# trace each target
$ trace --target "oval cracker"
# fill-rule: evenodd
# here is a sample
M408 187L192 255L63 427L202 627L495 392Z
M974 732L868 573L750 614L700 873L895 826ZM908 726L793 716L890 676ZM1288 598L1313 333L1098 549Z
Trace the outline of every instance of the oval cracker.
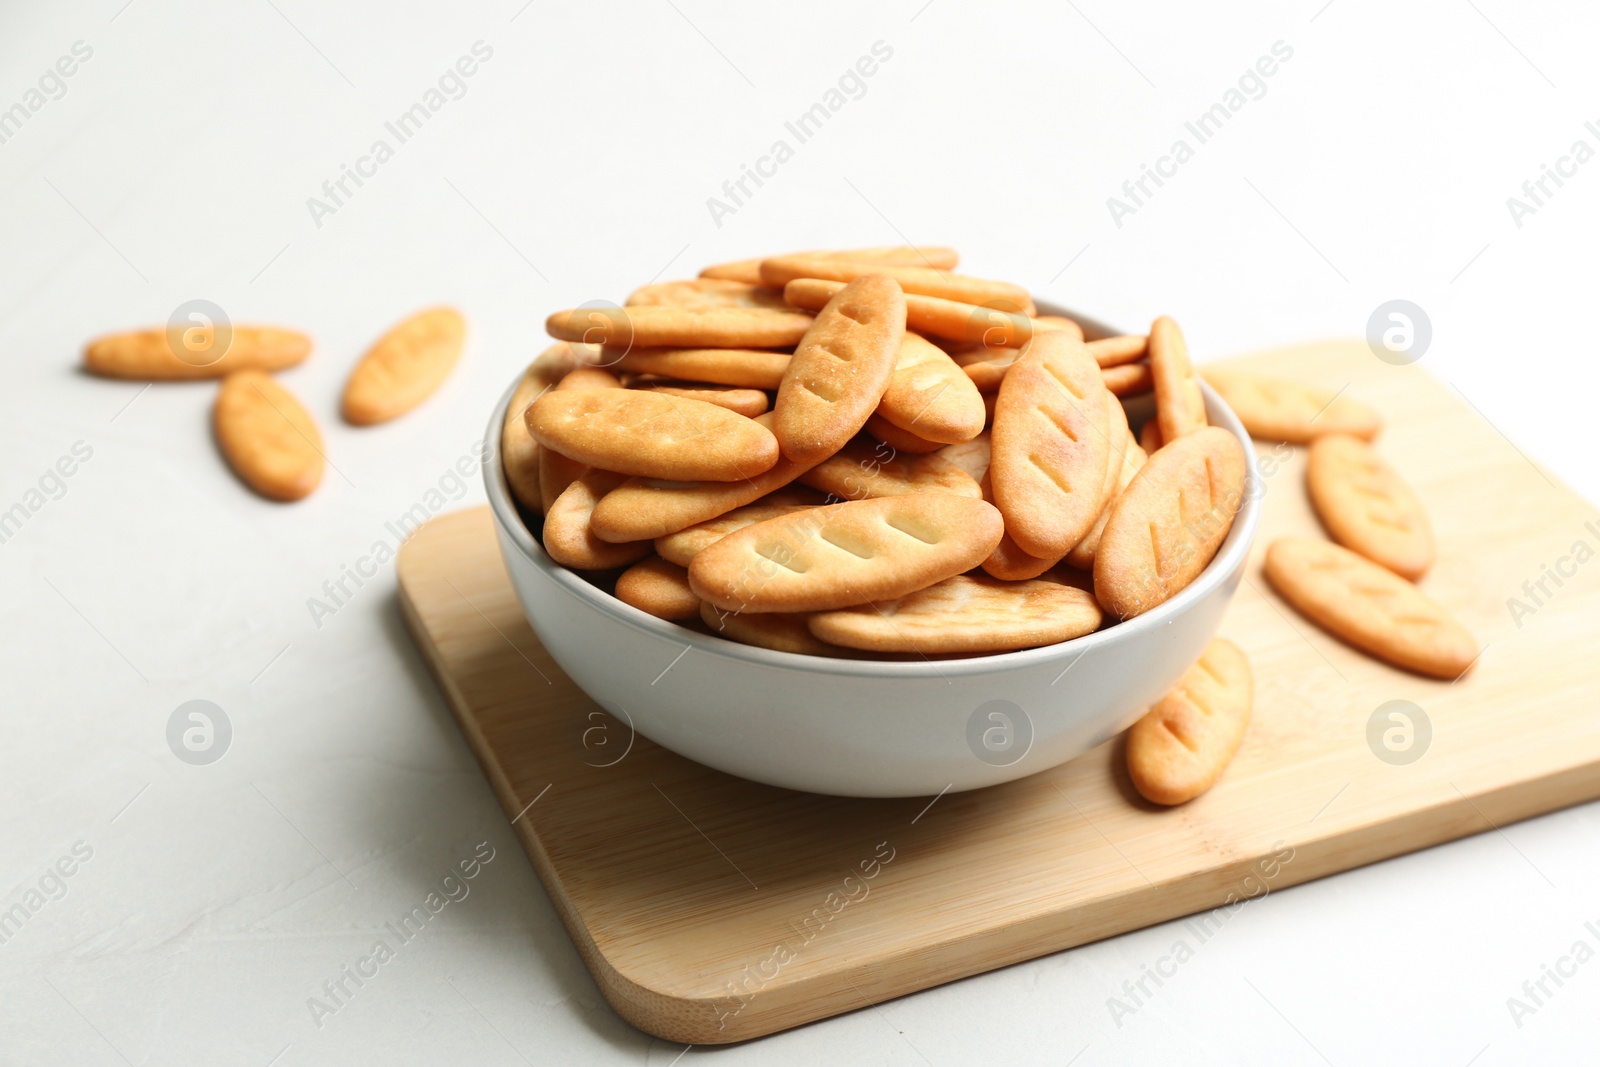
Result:
M226 460L243 481L262 496L288 503L308 496L322 480L325 465L321 437L314 420L295 397L264 372L257 370L237 371L223 379L212 410L215 436Z
M1271 584L1298 612L1344 641L1382 660L1414 672L1443 679L1456 679L1472 666L1480 652L1475 639L1451 614L1405 579L1341 546L1311 539L1287 538L1275 542L1267 552L1264 571Z
M133 331L106 336L88 343L84 353L84 369L96 375L123 379L156 381L217 379L241 370L277 371L294 366L306 359L313 345L304 333L275 327L233 325L227 350L212 362L192 362L175 354L182 347L196 360L208 359L216 337L214 326L206 325L179 331L174 327Z
M592 466L628 475L678 480L733 481L752 477L771 469L779 459L777 441L767 427L727 409L705 402L658 392L602 388L555 389L536 400L527 411L528 430L542 446Z
M817 462L837 452L861 429L878 406L891 379L905 331L905 299L897 283L884 275L866 275L845 285L819 313L791 359L780 384L774 409L773 431L785 457L801 462Z
M680 620L698 617L701 602L689 587L686 568L652 555L633 565L618 577L614 596L626 603L656 617L668 620Z
M1043 559L1060 559L1090 531L1100 512L1111 441L1108 436L1108 400L1098 367L1081 342L1061 332L1036 335L1007 374L998 394L991 434L992 458L989 472L995 503L1006 519L1006 531L1025 553Z
M1234 435L1218 427L1204 427L1155 452L1114 505L1102 532L1094 562L1095 593L1106 610L1124 620L1143 613L1175 596L1206 568L1228 533L1246 492L1249 466L1243 449Z
M345 385L341 403L342 416L352 425L365 426L388 421L417 407L435 391L455 367L464 346L466 323L461 314L453 308L439 307L421 311L403 320L371 347L354 368Z
M983 501L940 493L921 493L841 503L767 520L739 531L700 551L689 568L691 585L702 598L723 609L746 612L788 612L828 610L899 597L975 567L991 552L1004 531L999 512Z
M1371 441L1382 428L1383 420L1375 410L1343 393L1296 381L1225 370L1206 370L1202 375L1234 412L1252 437L1301 445L1325 434L1342 433Z
M1062 642L1095 631L1102 620L1102 612L1091 594L1079 589L1049 581L1004 582L985 576L958 575L898 599L856 608L812 614L809 625L812 633L830 644L877 652L966 653L1011 651Z
M1127 770L1136 789L1150 802L1169 806L1183 803L1211 789L1239 749L1251 719L1254 690L1253 676L1247 657L1235 644L1223 639L1214 639L1177 685L1129 730L1126 751Z
M1373 448L1358 438L1341 433L1316 437L1309 449L1305 483L1313 507L1333 540L1412 581L1420 580L1435 560L1435 544L1429 516L1412 490Z

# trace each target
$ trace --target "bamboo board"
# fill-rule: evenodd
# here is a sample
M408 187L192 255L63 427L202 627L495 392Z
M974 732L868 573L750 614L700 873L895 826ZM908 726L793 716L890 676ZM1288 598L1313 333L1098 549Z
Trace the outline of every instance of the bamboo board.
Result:
M1228 903L1600 797L1600 562L1598 511L1537 468L1457 395L1419 369L1382 364L1359 342L1330 342L1246 357L1233 365L1339 387L1381 410L1389 424L1378 444L1429 507L1440 541L1440 561L1422 587L1456 613L1486 647L1474 673L1456 684L1424 680L1372 661L1296 616L1264 585L1259 556L1276 536L1321 533L1303 495L1304 450L1259 444L1267 489L1261 537L1222 632L1248 652L1258 680L1254 720L1240 753L1217 788L1180 809L1155 809L1129 787L1117 739L1058 769L1007 785L934 799L859 800L794 793L725 776L659 748L601 712L556 668L527 626L505 574L486 507L444 516L421 528L400 552L402 611L501 803L604 996L633 1025L666 1039L699 1044L740 1041L1154 923L1220 908L1197 923L1225 922ZM1432 728L1421 757L1404 764L1380 759L1368 725L1381 705L1398 699L1422 707Z

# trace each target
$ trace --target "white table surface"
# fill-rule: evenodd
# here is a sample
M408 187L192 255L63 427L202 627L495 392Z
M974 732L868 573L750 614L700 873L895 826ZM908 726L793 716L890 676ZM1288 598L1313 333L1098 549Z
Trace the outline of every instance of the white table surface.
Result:
M652 0L579 14L521 0L453 6L101 0L2 8L0 108L10 108L80 40L93 55L0 146L1 511L19 501L80 440L93 454L0 548L0 663L8 741L1 752L0 910L18 904L74 846L93 854L0 945L0 1062L25 1064L686 1063L1506 1063L1592 1060L1600 962L1587 962L1534 1013L1514 1020L1506 1001L1600 925L1600 808L1589 805L1283 892L1254 903L1132 1015L1114 1021L1107 1002L1180 936L1176 924L1121 936L731 1049L686 1051L622 1024L599 997L402 628L389 566L318 628L306 600L364 553L470 449L497 394L539 348L546 313L727 258L796 248L917 241L957 245L973 273L1002 275L1076 308L1137 328L1162 311L1182 321L1199 358L1363 330L1375 306L1402 297L1426 309L1435 335L1423 363L1571 486L1600 499L1593 426L1600 161L1586 164L1518 227L1505 202L1600 120L1593 6L1450 0L1400 6L1365 0L1131 7L1092 0L1015 9L946 0L778 7ZM213 387L97 381L75 369L85 338L165 318L189 298L213 299L237 321L283 322L315 335L315 356L281 378L321 420L334 470L308 502L276 506L247 493L220 462L207 428ZM472 322L467 357L440 395L398 423L358 431L337 419L337 393L352 361L392 320L438 300L460 305ZM423 932L319 1026L306 1003L483 841L496 857ZM1294 52L1227 125L1119 228L1105 204L1280 40ZM306 205L479 40L493 51L452 99L318 227ZM893 56L734 213L714 221L705 201L759 156L879 40ZM179 762L164 739L173 709L194 698L219 704L235 728L227 756L206 767Z

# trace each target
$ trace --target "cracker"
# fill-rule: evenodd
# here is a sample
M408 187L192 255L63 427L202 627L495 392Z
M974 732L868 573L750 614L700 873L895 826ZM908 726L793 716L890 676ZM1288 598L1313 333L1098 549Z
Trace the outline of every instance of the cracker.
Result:
M842 258L871 261L891 265L918 266L942 270L953 270L960 259L955 249L937 246L893 246L829 251L817 251L794 254L816 257ZM728 279L756 285L761 285L761 265L767 257L758 257L710 266L699 272L702 278Z
M547 512L557 497L574 481L589 469L589 464L550 448L539 447L540 511ZM606 370L581 364L563 376L555 386L556 391L586 388L621 388L621 382ZM523 425L527 427L527 416L524 408Z
M977 499L982 496L978 483L960 467L935 453L923 455L900 455L890 446L858 436L835 454L800 476L801 483L843 500L855 500L922 492L945 492Z
M1130 363L1102 369L1102 380L1106 387L1114 396L1125 397L1150 392L1154 386L1154 378L1150 363Z
M1383 427L1383 419L1375 410L1343 393L1296 381L1225 370L1206 370L1202 375L1217 391L1253 437L1301 445L1325 434L1345 434L1371 441Z
M1108 437L1111 443L1101 493L1101 505L1098 517L1089 531L1064 557L1069 565L1080 568L1090 568L1111 507L1138 468L1129 471L1128 450L1138 450L1137 442L1132 439L1125 411L1119 399L1108 393Z
M761 613L827 610L894 599L975 567L992 551L1004 531L999 512L984 501L942 493L919 493L842 503L766 520L729 535L696 555L689 569L691 585L702 598L726 610Z
M545 448L598 468L628 475L684 481L702 480L729 481L753 477L773 468L778 459L778 442L765 426L716 405L663 393L624 389L578 388L551 390L528 407L526 418L531 435Z
M636 290L627 298L626 306L671 306L691 308L744 307L790 310L783 300L780 291L745 282L713 278L700 278L648 284Z
M1472 667L1480 651L1474 637L1445 609L1400 576L1340 546L1311 539L1285 538L1269 546L1263 571L1273 586L1297 611L1340 639L1382 660L1417 673L1443 679L1456 679Z
M416 313L399 323L369 349L353 370L346 383L341 400L341 412L346 421L359 427L388 421L414 409L435 392L454 368L464 347L466 325L463 316L453 308L439 307Z
M991 393L999 389L1007 371L1021 353L1021 348L997 347L988 347L977 345L952 354L951 358L961 369L980 393Z
M1089 592L1048 581L1006 582L983 576L958 575L898 599L849 609L820 612L810 617L810 632L830 644L877 652L960 653L1001 652L1059 643L1094 631L1101 624L1102 612Z
M611 543L597 539L591 530L591 517L597 502L626 479L624 475L602 470L590 469L572 482L552 503L548 509L543 528L542 538L546 552L558 563L577 570L606 570L634 563L653 553L651 542Z
M636 348L623 353L607 353L617 370L672 379L737 387L764 389L777 389L792 357L787 353L758 349L713 348L665 348L643 349Z
M713 404L752 419L766 412L769 406L767 393L761 389L724 387L712 385L671 381L648 381L635 384L632 388L694 399Z
M887 421L924 439L946 443L957 443L971 439L983 431L985 418L983 401L973 382L944 351L917 334L906 332L903 337L891 377L876 412Z
M726 513L655 539L655 549L663 559L687 568L697 553L732 533L759 522L820 505L823 498L808 499L785 488L754 503L736 508Z
M926 454L939 451L945 447L944 443L925 439L910 431L902 429L875 412L867 421L865 429L871 436L888 445L898 452L912 454Z
M870 274L881 274L893 278L905 293L931 296L969 304L1001 306L1030 315L1035 311L1030 295L1023 287L1010 283L955 274L923 266L899 266L864 260L795 255L775 257L763 261L760 270L763 284L780 291L788 282L798 279L820 279L847 283Z
M880 403L893 373L905 331L904 297L896 281L883 275L867 275L850 282L824 306L794 353L779 388L774 409L774 433L785 457L802 462L817 462L835 453L859 431Z
M1254 691L1253 677L1247 657L1234 643L1218 638L1209 644L1198 662L1188 670L1178 684L1132 727L1127 738L1126 763L1132 784L1147 800L1160 805L1179 805L1211 789L1238 751L1250 722Z
M1306 485L1312 505L1333 540L1412 581L1418 581L1434 563L1435 543L1429 516L1412 490L1369 444L1359 438L1339 433L1317 437L1310 446L1306 471Z
M797 345L811 324L811 316L795 311L745 307L688 308L679 306L642 306L625 309L569 309L551 314L546 321L547 332L557 339L622 347L680 347L765 348Z
M1186 342L1176 322L1169 317L1163 316L1153 321L1148 342L1149 364L1155 395L1156 409L1163 440L1168 443L1207 425L1203 396L1189 358Z
M1086 346L1098 364L1102 369L1141 361L1147 358L1148 348L1148 337L1139 335L1126 335L1109 337L1087 342Z
M623 542L663 537L749 504L789 484L812 466L780 457L774 468L741 482L676 482L634 477L607 495L596 508L591 525L596 535L607 541ZM753 421L770 428L773 416L770 412Z
M262 496L287 503L307 497L321 482L325 465L321 437L315 422L298 400L263 370L240 370L225 377L220 385L213 409L214 435L225 458L240 479Z
M996 579L1015 582L1037 578L1057 565L1061 557L1049 558L1034 557L1022 549L1008 533L981 565L984 572Z
M275 327L234 325L226 351L218 358L211 349L219 341L214 326L196 326L181 330L176 327L125 332L98 338L85 347L83 369L98 376L134 380L157 381L219 379L233 372L252 369L271 372L294 366L307 359L313 343L304 333ZM176 351L184 351L187 358L179 358Z
M690 589L685 568L651 554L618 576L614 593L618 599L651 615L668 620L694 619L699 616L700 600Z
M1024 552L1037 558L1060 559L1092 528L1100 511L1109 451L1107 395L1098 368L1082 343L1063 333L1042 333L1032 340L1007 375L998 395L992 432L991 478L996 505L1005 517L1006 531Z
M702 602L699 609L700 617L714 635L743 644L779 651L805 655L838 657L848 655L841 649L827 644L814 636L807 625L810 616L806 613L775 613L747 614L721 610L711 604Z
M1205 569L1229 532L1247 487L1248 462L1242 447L1230 432L1217 427L1203 427L1154 453L1114 504L1103 530L1094 561L1095 592L1100 602L1112 615L1125 619L1147 612L1183 590Z

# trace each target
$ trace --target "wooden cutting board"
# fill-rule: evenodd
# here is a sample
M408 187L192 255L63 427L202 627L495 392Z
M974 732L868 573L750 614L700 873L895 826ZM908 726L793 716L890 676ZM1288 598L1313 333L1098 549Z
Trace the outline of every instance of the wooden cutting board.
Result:
M597 709L552 663L525 622L503 569L486 508L446 515L421 528L401 551L398 567L404 616L602 994L631 1024L668 1040L700 1044L747 1039L1193 912L1202 927L1221 926L1239 900L1600 797L1600 560L1600 513L1529 461L1460 395L1417 368L1386 365L1359 342L1332 342L1246 357L1232 365L1317 382L1377 406L1389 422L1379 444L1429 507L1440 539L1440 562L1422 584L1487 644L1475 673L1453 685L1414 677L1368 659L1299 618L1264 585L1259 555L1279 535L1321 535L1303 494L1304 450L1262 444L1266 510L1254 557L1222 631L1249 653L1257 679L1255 718L1235 762L1212 792L1178 809L1155 809L1130 790L1117 740L1055 770L991 789L934 798L860 800L794 793L733 778L664 751ZM1403 721L1375 715L1389 701L1411 701L1432 725L1428 739L1414 710L1409 750Z

